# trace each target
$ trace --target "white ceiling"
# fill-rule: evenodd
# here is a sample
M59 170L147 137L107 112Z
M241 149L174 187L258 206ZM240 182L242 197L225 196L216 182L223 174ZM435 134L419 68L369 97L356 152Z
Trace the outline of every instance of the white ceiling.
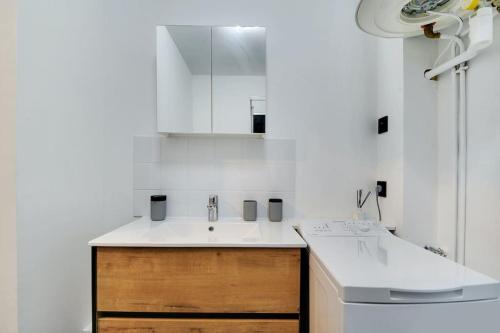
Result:
M257 75L261 76L266 75L266 32L265 28L257 27L219 27L185 26L168 26L168 30L193 75L209 75L211 70L211 38L213 43L213 75Z

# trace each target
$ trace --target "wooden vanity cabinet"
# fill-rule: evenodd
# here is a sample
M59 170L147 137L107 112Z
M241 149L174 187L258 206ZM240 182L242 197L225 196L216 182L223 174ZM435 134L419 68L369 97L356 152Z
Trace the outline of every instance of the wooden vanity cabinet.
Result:
M142 333L191 333L195 332L212 333L298 333L298 320L256 320L234 319L151 319L129 318L104 318L99 321L99 332L106 333L121 333L125 332Z
M98 247L93 249L94 325L99 333L140 333L144 332L169 333L199 332L208 333L298 333L301 308L301 249L233 248L164 248Z

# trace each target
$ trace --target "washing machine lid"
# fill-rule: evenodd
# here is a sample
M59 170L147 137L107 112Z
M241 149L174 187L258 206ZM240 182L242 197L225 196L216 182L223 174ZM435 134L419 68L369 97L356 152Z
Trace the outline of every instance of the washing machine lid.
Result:
M424 34L421 26L432 23L436 23L434 28L437 32L457 22L453 18L440 16L433 14L428 14L427 11L431 11L447 13L452 13L464 17L470 13L460 8L461 0L361 0L358 6L356 14L356 22L359 28L368 33L376 36L392 38L400 38L417 36Z
M386 231L362 228L350 227L343 222L319 221L304 221L301 225L302 234L309 245L311 254L315 256L338 290L339 295L344 302L365 303L434 303L457 302L500 298L500 282L425 250L393 235ZM324 232L325 227L335 232ZM354 230L349 236L349 229ZM324 226L331 223L330 227Z

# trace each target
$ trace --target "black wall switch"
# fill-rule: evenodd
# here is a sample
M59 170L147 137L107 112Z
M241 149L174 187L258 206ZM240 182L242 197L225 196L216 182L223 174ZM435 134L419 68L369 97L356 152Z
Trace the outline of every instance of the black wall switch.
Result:
M382 134L383 133L388 132L388 116L384 116L384 117L378 119L378 134Z
M377 187L381 186L381 190L378 195L380 197L387 197L387 182L385 181L377 181Z

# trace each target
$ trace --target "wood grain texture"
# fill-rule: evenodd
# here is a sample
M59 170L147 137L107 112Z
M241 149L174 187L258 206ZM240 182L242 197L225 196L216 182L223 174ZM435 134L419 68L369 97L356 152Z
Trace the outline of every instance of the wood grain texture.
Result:
M244 320L222 319L146 319L124 318L104 318L99 320L99 333L199 333L299 333L299 328L298 320Z
M300 308L300 249L293 249L179 248L97 248L97 311L172 313L298 313Z

